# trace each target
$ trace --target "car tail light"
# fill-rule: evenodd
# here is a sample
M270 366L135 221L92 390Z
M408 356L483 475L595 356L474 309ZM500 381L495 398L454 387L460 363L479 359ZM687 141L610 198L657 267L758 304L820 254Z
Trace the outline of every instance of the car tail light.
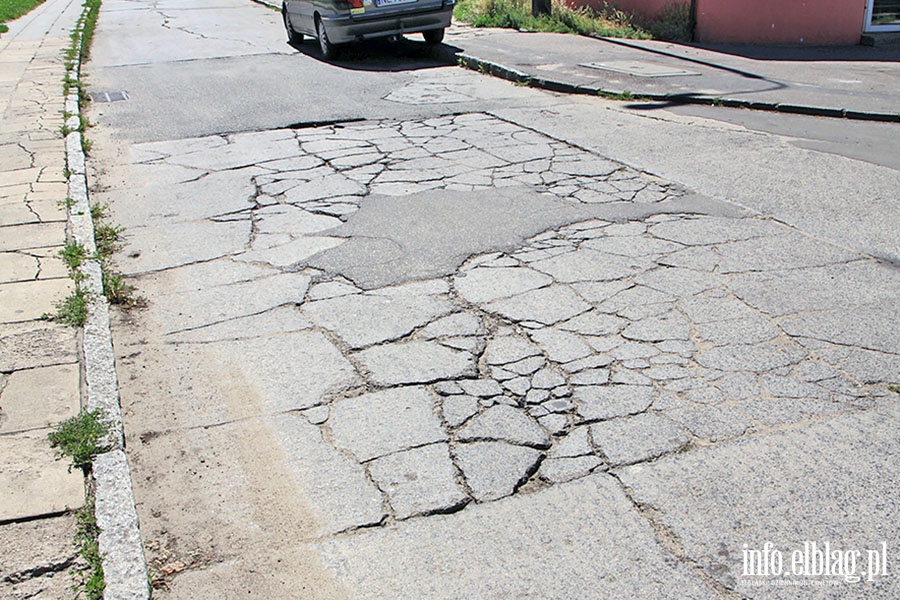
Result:
M364 7L363 0L336 0L335 3L339 8L346 9L356 9Z

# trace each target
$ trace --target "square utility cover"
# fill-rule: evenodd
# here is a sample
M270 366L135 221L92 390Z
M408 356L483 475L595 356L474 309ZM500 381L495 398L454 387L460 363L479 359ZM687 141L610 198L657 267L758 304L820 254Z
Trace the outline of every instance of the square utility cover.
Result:
M579 66L595 69L611 71L639 77L661 77L684 76L693 76L700 75L700 73L678 68L674 68L658 64L639 61L612 61L608 62L600 62L580 64Z

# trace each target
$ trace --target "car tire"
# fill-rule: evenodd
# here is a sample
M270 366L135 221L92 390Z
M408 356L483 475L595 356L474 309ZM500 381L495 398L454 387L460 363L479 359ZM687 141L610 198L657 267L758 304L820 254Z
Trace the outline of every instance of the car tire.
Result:
M334 59L337 54L337 47L329 41L324 25L320 17L316 17L315 24L316 28L316 32L321 53L324 59L329 60Z
M424 31L423 34L425 41L428 45L435 45L440 44L443 40L445 31L442 27L441 29L435 29Z
M303 42L304 38L303 34L296 31L292 25L287 10L283 6L282 11L283 20L288 39L288 43L293 44L300 44Z

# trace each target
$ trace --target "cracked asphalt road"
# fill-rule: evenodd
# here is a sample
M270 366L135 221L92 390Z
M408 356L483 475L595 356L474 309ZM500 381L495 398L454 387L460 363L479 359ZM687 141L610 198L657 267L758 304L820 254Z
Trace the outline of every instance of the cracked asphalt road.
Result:
M264 116L270 126L224 113L197 120L172 137L153 114L129 124L147 104L98 109L94 196L128 232L118 263L149 302L141 311L117 313L114 332L128 445L143 538L160 597L484 598L503 597L797 597L795 588L746 585L742 550L771 541L786 552L811 539L866 551L897 540L896 469L898 397L888 389L900 372L897 331L900 285L895 268L866 253L716 195L647 173L546 129L568 100L509 86L470 73L436 68L425 72L379 73L380 98L365 121L341 121L313 127L287 128L283 114ZM499 100L546 116L541 128L491 109ZM870 598L896 596L895 576L861 584ZM168 6L164 36L193 30ZM233 11L259 16L272 35L281 35L262 8L234 6ZM209 11L194 27L213 32L219 12ZM97 47L119 40L114 27L100 28ZM112 82L116 68L100 60L98 81ZM452 94L453 111L439 101L450 90L466 90L464 102ZM194 31L197 56L214 36ZM824 593L840 597L861 588L833 586ZM301 54L303 69L328 69ZM237 62L253 59L234 49Z

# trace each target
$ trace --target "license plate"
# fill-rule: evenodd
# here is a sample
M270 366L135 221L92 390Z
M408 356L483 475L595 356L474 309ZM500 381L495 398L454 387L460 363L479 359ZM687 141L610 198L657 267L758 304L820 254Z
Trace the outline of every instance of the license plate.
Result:
M415 0L376 0L376 6L390 6L394 5L412 3L417 1Z

